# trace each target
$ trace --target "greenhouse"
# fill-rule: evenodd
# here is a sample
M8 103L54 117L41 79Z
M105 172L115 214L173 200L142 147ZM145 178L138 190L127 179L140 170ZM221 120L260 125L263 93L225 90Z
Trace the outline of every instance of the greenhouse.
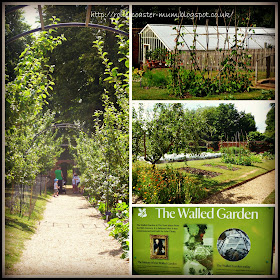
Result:
M219 239L217 243L218 250L221 255L228 260L233 261L239 260L243 258L247 255L250 250L250 246L251 247L249 238L243 231L236 229L231 229L225 232L223 238Z
M182 57L182 63L186 66L188 60L186 56L193 50L197 51L201 58L201 60L205 60L204 54L212 55L207 62L207 65L218 65L217 50L229 51L235 47L236 41L250 51L252 56L257 57L251 61L254 66L257 59L275 54L275 28L270 28L256 27L252 28L229 26L205 26L182 25L179 40L181 43L177 48L185 53ZM157 50L174 51L176 44L177 31L178 25L156 24L147 24L139 33L139 63L145 63L151 53ZM235 34L237 34L237 40L235 40Z

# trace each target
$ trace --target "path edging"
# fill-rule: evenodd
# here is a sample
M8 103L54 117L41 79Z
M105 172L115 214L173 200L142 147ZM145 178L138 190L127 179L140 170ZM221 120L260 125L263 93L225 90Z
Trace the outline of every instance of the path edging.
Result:
M228 187L213 194L204 199L203 199L197 203L193 203L195 204L199 204L204 202L209 199L213 196L223 192L234 188L244 184L257 178L261 176L269 173L275 170L275 169L276 168L272 169L256 176L248 179L244 181L238 183Z

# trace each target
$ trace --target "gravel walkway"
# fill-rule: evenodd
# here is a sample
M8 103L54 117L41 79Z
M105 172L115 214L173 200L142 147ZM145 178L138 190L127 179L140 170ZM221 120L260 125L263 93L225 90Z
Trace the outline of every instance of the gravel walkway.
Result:
M120 258L122 252L120 244L113 237L109 236L109 232L106 228L106 223L100 217L99 213L95 208L91 207L84 197L80 195L74 195L70 189L67 195L63 194L58 197L52 197L48 204L44 213L44 218L40 223L37 231L32 237L32 239L27 241L25 247L21 260L15 267L15 275L34 275L61 276L65 275L72 276L91 276L96 277L99 275L129 275L129 262Z
M241 185L214 195L213 195L206 200L200 203L203 204L261 204L264 200L271 192L275 190L275 170L268 173L258 177Z

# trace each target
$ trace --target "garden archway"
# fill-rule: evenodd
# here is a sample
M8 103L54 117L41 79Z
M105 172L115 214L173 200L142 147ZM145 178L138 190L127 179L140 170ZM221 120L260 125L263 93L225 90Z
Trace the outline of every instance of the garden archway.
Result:
M52 28L67 27L85 27L101 29L111 32L117 33L117 34L126 36L130 35L128 33L124 31L118 30L114 28L97 24L93 24L89 23L91 12L91 5L87 5L86 21L83 23L79 22L63 23L57 24L53 24L45 26L44 25L42 13L41 5L38 5L38 9L40 18L41 27L24 32L13 37L6 41L6 45L22 37L35 32L48 30ZM7 14L12 12L18 9L20 9L29 5L19 5L10 9L5 12Z
M50 169L50 175L49 175L52 181L53 181L54 177L54 171L59 165L62 169L62 171L66 180L67 180L67 176L68 170L72 168L73 169L74 164L75 166L75 161L72 159L58 159L55 165L51 171ZM79 125L75 124L67 123L61 123L57 124L54 124L50 126L36 134L32 140L32 141L29 148L26 152L27 155L28 151L32 148L32 146L38 137L48 130L66 128L74 128L78 130L78 131L82 131L82 129ZM68 146L68 144L61 144L64 146Z

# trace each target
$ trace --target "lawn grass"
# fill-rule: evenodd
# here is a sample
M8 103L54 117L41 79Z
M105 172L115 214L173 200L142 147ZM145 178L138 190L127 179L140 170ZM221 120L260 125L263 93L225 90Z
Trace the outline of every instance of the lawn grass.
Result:
M203 97L192 97L181 99L178 97L169 95L168 90L165 88L155 88L157 87L145 88L141 87L139 82L133 82L132 85L132 99L135 100L228 100L232 99L241 100L250 100L262 98L263 94L262 93L262 89L251 89L251 91L247 92L239 93L223 94L207 96Z
M9 275L13 274L13 265L19 261L23 251L25 242L32 237L36 230L37 224L43 217L43 213L45 209L48 200L52 193L47 193L47 196L42 196L37 199L34 209L33 213L31 215L30 219L25 216L21 217L17 214L11 214L9 210L10 209L6 209L5 218L5 275Z
M165 88L159 89L161 88L145 88L141 87L139 82L133 82L132 85L132 99L135 100L178 100L178 97L174 96L170 96L167 89Z
M231 164L230 167L235 167L240 169L234 171L218 168L217 165L229 166L221 161L221 158L214 158L216 159L193 160L193 161L181 162L164 163L155 165L158 168L166 168L167 165L174 169L179 169L187 166L189 167L211 171L220 173L222 174L215 177L209 178L199 175L191 175L199 178L204 186L208 191L209 196L215 193L226 189L230 187L248 180L272 170L275 169L275 160L265 160L260 163L255 163L251 166L244 166ZM140 162L141 165L145 165L149 163L144 162ZM211 166L203 166L206 164L211 164ZM187 172L185 171L181 170L181 172Z
M275 204L275 191L273 191L270 195L266 197L266 199L261 203L264 204Z

